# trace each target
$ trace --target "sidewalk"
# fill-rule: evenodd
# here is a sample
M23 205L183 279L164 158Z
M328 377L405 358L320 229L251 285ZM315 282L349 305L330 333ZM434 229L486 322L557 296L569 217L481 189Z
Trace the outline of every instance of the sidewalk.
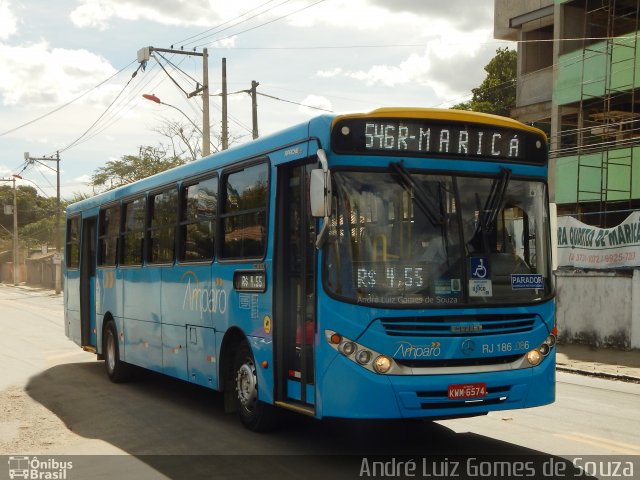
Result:
M584 345L558 345L556 360L558 371L562 371L630 382L640 383L640 350L625 351L610 349L597 349Z

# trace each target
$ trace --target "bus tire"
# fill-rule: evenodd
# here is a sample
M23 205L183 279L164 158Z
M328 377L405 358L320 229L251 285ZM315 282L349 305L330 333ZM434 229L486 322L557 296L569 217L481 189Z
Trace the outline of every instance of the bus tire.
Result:
M255 361L250 348L246 340L242 340L236 352L233 371L237 408L242 422L245 427L252 431L257 432L272 430L277 426L278 420L278 413L273 406L259 400L258 395L258 391L256 367Z
M115 383L120 383L128 381L130 379L132 372L131 366L120 360L119 345L116 326L113 320L109 320L105 327L103 339L103 353L106 373L111 381Z

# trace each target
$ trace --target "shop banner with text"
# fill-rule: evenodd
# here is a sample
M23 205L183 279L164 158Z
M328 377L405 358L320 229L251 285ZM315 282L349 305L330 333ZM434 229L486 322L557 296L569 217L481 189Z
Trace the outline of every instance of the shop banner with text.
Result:
M600 269L613 268L631 268L640 266L640 212L633 212L627 219L618 226L606 229L590 226L568 216L558 218L558 267L569 266L580 268Z

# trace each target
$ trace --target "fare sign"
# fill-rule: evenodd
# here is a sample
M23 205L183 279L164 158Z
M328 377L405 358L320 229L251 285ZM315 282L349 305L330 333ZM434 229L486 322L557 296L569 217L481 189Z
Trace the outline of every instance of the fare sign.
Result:
M481 398L486 396L487 391L486 387L486 383L471 383L467 384L456 384L448 386L448 398L453 400L458 399L462 399Z
M249 292L266 292L266 272L263 270L247 270L245 271L235 271L233 281L234 288L236 291Z

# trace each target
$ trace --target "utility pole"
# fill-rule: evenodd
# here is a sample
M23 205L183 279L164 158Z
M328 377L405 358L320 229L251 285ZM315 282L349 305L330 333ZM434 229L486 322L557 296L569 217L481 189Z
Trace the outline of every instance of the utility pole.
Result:
M17 210L16 178L15 177L11 178L1 178L0 181L8 182L12 182L13 187L13 282L16 287L19 283L19 277L18 273L19 265L19 256L18 233Z
M32 163L36 162L56 172L57 182L56 193L56 202L55 225L54 237L56 254L61 255L61 250L60 217L61 213L60 194L60 160L59 151L56 151L55 158L47 157L31 157L28 152L24 152L24 160L32 164ZM61 287L61 283L60 279L61 273L61 265L56 262L55 281L55 290L56 294L60 293ZM56 166L55 170L42 162L50 162L52 161L56 162Z
M222 136L221 140L222 146L222 150L228 149L228 125L227 102L227 85L226 62L226 58L222 58Z
M252 133L253 139L257 139L259 135L258 134L258 127L257 104L257 87L259 86L259 82L253 81L252 82L250 93L252 101L252 129L253 129Z
M151 57L154 52L203 57L203 83L201 87L198 83L195 90L187 95L187 99L201 93L203 98L203 122L202 130L203 134L202 141L202 155L207 157L210 153L210 125L209 102L208 58L208 51L205 47L202 52L189 51L183 50L159 48L148 46L137 51L137 59L139 63L146 63Z

